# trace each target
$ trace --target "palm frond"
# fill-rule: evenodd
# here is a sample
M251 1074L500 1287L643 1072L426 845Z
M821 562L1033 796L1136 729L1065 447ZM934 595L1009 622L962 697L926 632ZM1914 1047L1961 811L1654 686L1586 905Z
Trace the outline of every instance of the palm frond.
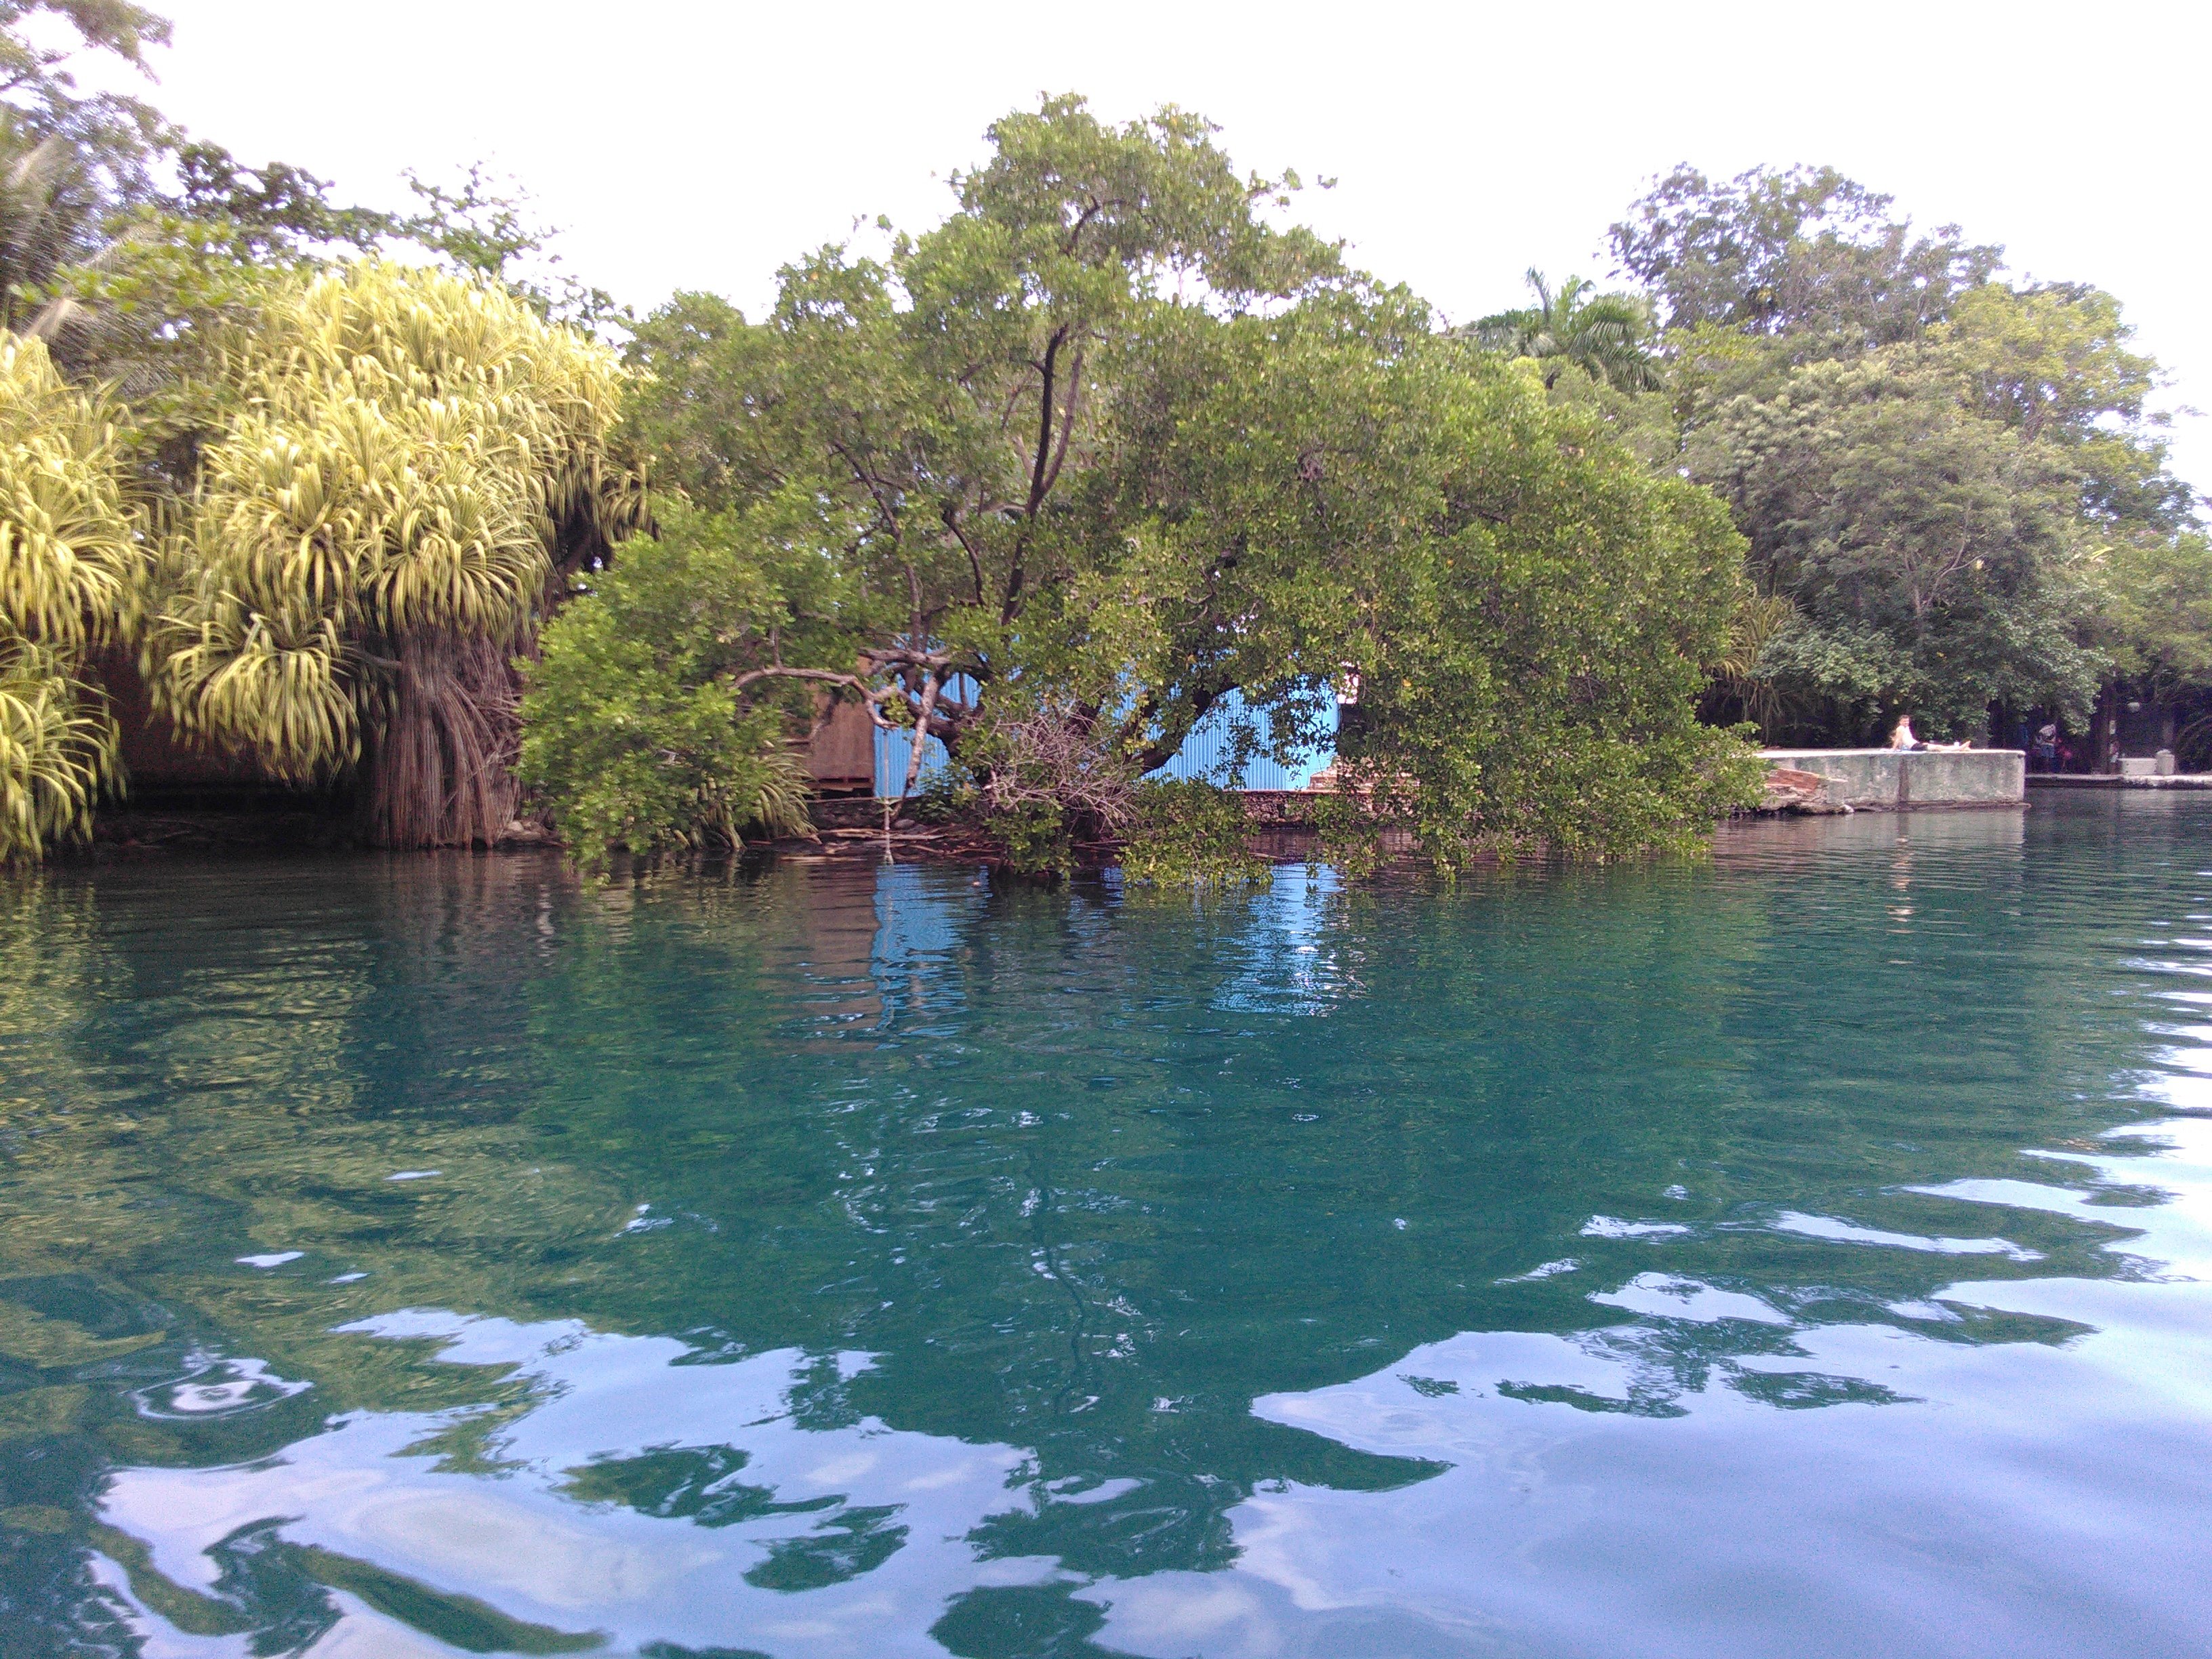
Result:
M88 829L98 795L114 776L118 733L100 694L70 674L60 652L0 631L0 864L37 860L57 842L80 836Z
M385 802L374 811L408 837L443 818L477 832L514 794L501 737L484 701L512 702L506 659L526 647L550 600L564 532L615 541L634 524L640 503L611 449L623 372L608 350L543 319L502 287L443 272L363 260L280 289L222 361L243 413L204 454L201 486L170 555L179 577L154 630L153 679L159 702L188 731L211 743L248 749L287 778L328 776L383 743L443 757L371 775L424 795L426 812ZM408 729L419 714L444 735Z

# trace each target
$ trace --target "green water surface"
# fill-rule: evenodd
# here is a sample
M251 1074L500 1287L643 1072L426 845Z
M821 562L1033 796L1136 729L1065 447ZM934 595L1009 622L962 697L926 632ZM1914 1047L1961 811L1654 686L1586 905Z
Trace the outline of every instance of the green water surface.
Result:
M614 1652L649 1656L2185 1655L2212 1644L2212 800L2104 797L1998 811L1732 830L1710 864L1346 884L1295 866L1256 895L1205 900L988 884L969 870L817 863L593 887L538 856L166 862L4 878L0 908L0 1656Z

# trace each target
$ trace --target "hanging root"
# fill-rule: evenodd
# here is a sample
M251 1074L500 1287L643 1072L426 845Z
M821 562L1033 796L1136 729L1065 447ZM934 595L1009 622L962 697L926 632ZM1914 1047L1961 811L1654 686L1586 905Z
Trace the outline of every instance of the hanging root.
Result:
M398 670L391 673L363 771L365 814L369 838L379 846L408 848L489 845L498 840L514 817L521 792L514 770L519 744L519 683L506 645L480 638L464 639L443 633L420 633L397 641Z

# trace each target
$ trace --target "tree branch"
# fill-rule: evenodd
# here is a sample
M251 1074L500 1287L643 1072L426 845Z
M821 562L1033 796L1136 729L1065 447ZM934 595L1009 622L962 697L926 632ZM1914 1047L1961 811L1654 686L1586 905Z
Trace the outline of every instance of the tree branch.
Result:
M945 678L941 672L933 672L926 678L905 775L898 799L901 805L909 798L918 780L927 739L931 734L930 728L938 697Z
M980 607L986 602L985 580L980 558L975 549L959 525L957 507L949 501L940 507L940 515L946 528L965 553L970 564L974 586L975 603Z

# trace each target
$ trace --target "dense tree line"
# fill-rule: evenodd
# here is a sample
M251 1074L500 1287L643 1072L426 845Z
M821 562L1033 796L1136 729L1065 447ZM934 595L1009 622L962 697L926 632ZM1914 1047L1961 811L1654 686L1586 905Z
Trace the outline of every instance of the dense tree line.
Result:
M2192 492L2167 469L2155 362L2135 350L2114 298L2085 284L2008 284L1999 248L1966 243L1952 225L1920 235L1881 197L1826 169L1759 170L1717 184L1685 167L1667 177L1611 231L1612 251L1652 308L1650 336L1680 464L1724 496L1750 545L1742 638L1712 704L1755 718L1772 738L1835 743L1869 740L1904 712L1936 733L2011 739L2030 709L2081 728L2121 682L2169 695L2203 696L2212 570Z
M1194 850L1235 839L1233 814L1143 781L1201 722L1236 706L1231 758L1311 745L1346 712L1323 829L1347 853L1395 824L1447 866L1483 847L1603 854L1692 842L1753 787L1749 737L1860 742L1904 711L1938 735L2000 732L2032 711L2080 726L2126 688L2195 708L2212 696L2212 557L2159 434L2156 366L2132 348L2116 301L2089 287L2008 284L1999 250L1897 218L1887 199L1825 169L1668 175L1610 233L1620 289L1530 272L1533 305L1458 327L1294 222L1297 179L1239 174L1204 121L1177 110L1114 125L1071 96L1001 119L939 224L796 259L757 320L710 294L684 294L641 319L558 271L523 210L479 168L394 210L345 204L297 166L247 167L132 99L80 94L70 66L85 52L143 66L167 25L128 0L0 3L0 857L30 857L82 833L118 777L111 683L131 672L179 738L352 799L368 838L393 846L481 842L537 809L592 862L803 824L802 744L840 702L940 741L955 763L947 809L979 815L1024 863L1063 866L1085 835Z

